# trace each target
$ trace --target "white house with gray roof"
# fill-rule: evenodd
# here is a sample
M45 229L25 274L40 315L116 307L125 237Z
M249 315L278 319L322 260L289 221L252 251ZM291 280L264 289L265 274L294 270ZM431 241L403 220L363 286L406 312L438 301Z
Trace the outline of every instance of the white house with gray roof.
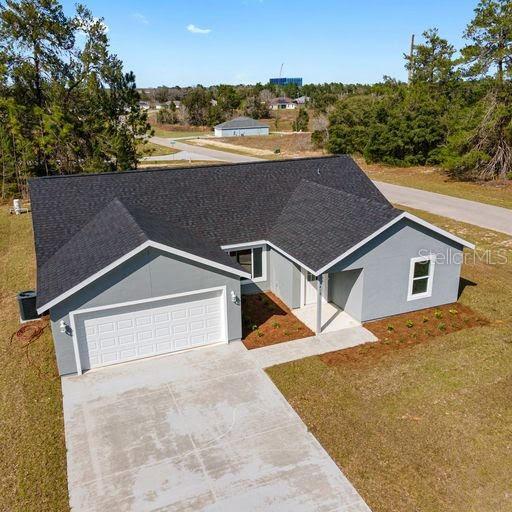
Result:
M249 136L256 136L269 135L269 126L259 122L249 117L238 117L229 121L219 124L214 127L216 137L226 137Z
M37 264L37 306L39 314L49 312L60 374L75 374L93 368L212 344L239 341L242 335L242 295L270 290L292 309L316 308L316 333L322 333L322 307L331 302L357 322L362 322L457 301L463 249L474 245L418 217L393 207L349 156L339 156L188 168L166 169L37 178L30 181Z

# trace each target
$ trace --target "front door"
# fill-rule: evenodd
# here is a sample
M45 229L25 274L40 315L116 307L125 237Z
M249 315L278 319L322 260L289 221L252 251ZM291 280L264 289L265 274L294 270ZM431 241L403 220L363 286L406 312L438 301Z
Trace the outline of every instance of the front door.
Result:
M316 303L317 299L317 287L318 281L316 276L305 270L303 270L304 294L304 305ZM322 299L327 303L328 274L324 274L323 279L323 288Z

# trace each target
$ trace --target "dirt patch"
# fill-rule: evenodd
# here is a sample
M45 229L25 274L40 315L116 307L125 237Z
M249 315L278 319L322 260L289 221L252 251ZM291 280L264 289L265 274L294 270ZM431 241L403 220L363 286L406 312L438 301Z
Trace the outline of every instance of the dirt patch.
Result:
M247 349L254 349L315 335L310 329L296 318L288 307L278 298L273 293L269 292L242 296L242 314L243 342Z
M336 366L349 363L364 364L372 364L390 353L432 340L433 338L468 328L484 326L489 324L488 320L480 316L468 307L461 304L456 303L394 316L364 324L380 341L373 343L369 343L355 347L330 353L320 356L321 360L327 365Z
M249 148L267 153L276 154L288 157L320 156L323 154L321 150L314 149L311 140L311 133L293 133L291 134L272 134L268 136L252 136L224 138L218 139L222 142L235 146Z

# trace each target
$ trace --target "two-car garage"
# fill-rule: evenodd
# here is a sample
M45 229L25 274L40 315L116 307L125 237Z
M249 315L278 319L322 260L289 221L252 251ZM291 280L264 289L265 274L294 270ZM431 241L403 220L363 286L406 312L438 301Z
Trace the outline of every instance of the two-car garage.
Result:
M173 296L167 296L142 301L78 310L70 314L77 367L79 371L128 361L197 347L227 341L226 310L226 296L225 289L213 289Z

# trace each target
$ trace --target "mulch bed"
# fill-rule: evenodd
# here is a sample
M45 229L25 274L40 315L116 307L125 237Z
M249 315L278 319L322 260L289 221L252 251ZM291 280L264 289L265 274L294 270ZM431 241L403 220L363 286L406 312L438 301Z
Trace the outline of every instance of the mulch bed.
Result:
M268 292L242 296L242 318L243 342L247 349L254 349L315 335L308 327L298 320L284 303L272 293Z
M369 343L351 348L322 355L320 359L329 366L336 366L349 363L365 363L372 364L389 353L427 342L436 337L455 332L463 329L488 325L489 321L476 313L468 307L458 303L455 303L394 316L364 324L364 326L376 336L379 341L374 343Z

